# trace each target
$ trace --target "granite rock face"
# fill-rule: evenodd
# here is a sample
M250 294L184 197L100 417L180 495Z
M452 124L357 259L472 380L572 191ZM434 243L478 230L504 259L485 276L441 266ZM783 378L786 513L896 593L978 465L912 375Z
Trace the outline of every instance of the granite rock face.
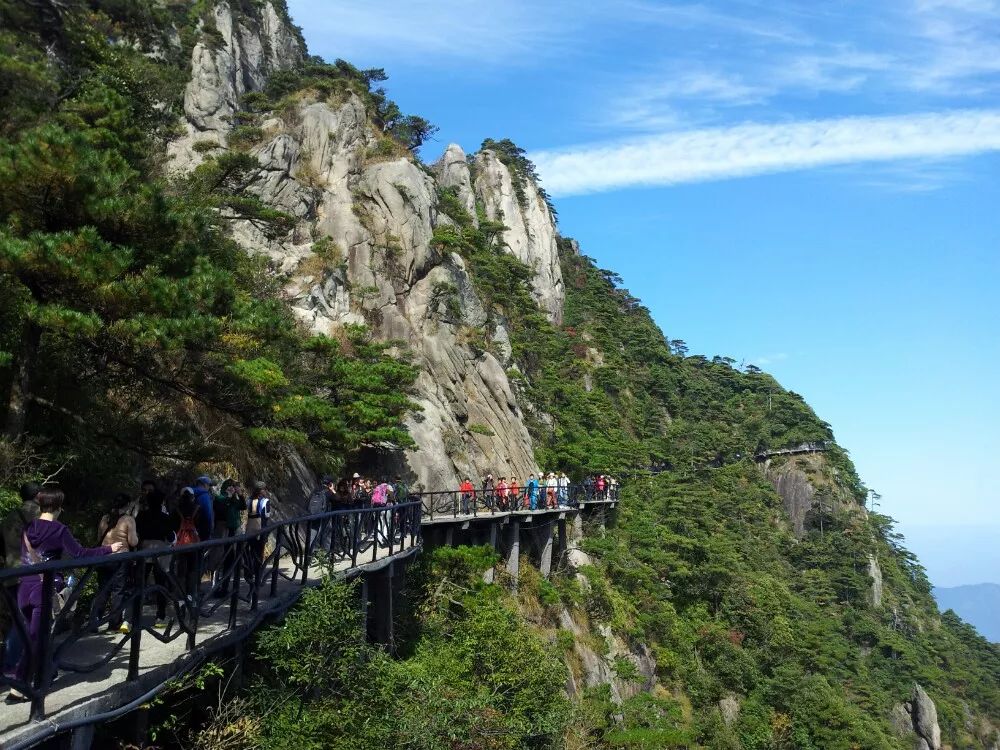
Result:
M488 217L505 222L507 250L534 269L534 297L553 322L562 318L563 287L553 218L533 183L524 184L525 206L517 201L510 171L490 152L477 155L474 170L459 145L450 145L431 170L418 165L412 157L381 157L372 155L381 135L359 97L351 93L337 100L303 97L296 107L262 123L263 139L251 150L261 167L248 189L268 204L295 217L297 225L286 237L271 241L246 221L233 224L234 236L247 252L266 255L288 279L287 293L297 317L312 331L335 336L348 324L365 323L377 338L398 343L399 356L411 356L420 370L414 398L419 407L406 421L417 447L404 453L387 448L379 454L380 472L404 472L415 489L455 488L463 476L487 473L525 477L536 471L532 443L508 376L510 337L502 322L486 331L487 314L461 256L436 250L432 238L435 227L451 221L438 210L438 190L451 187L473 217L479 202ZM203 159L192 145L208 138L224 147L242 94L260 89L271 72L292 66L304 56L296 35L278 19L273 6L266 2L255 19L236 15L225 2L214 11L219 34L197 44L192 54L192 77L185 94L185 134L169 146L174 170L190 170Z
M937 710L934 702L919 684L915 684L910 700L893 706L890 716L890 722L901 737L910 737L913 741L915 750L942 750L941 733L937 718Z
M482 203L487 218L505 223L504 239L510 251L534 271L534 296L540 307L546 311L550 320L557 323L561 322L565 294L556 240L557 234L554 220L537 187L528 180L522 186L524 197L523 203L517 194L511 172L492 151L484 150L474 158L475 175L474 188L476 196Z
M186 133L167 148L176 169L190 169L203 159L193 146L200 141L214 142L224 145L231 125L230 119L238 109L239 99L246 93L260 90L273 72L293 67L303 59L305 51L300 39L281 12L268 0L249 13L242 9L235 9L225 0L215 5L209 21L213 33L204 33L193 49L191 65L191 78L185 89L183 126Z

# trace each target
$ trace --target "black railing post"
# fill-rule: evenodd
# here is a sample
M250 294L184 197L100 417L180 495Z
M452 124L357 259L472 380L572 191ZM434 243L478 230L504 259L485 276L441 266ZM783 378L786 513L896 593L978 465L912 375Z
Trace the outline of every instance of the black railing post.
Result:
M305 586L308 578L308 571L312 552L311 548L312 542L312 522L305 522L304 537L305 545L303 551L302 586Z
M259 603L259 588L262 582L263 572L263 551L259 546L259 534L247 543L247 547L249 558L249 562L252 563L252 579L250 595L250 611L256 611Z
M372 541L372 563L377 560L379 545L379 528L381 524L382 511L375 510L370 513L373 528Z
M139 672L143 610L143 602L145 595L145 559L133 560L130 566L130 573L133 584L133 597L130 617L131 621L128 680L136 680Z
M351 563L351 567L356 567L360 542L359 538L360 526L360 517L361 513L360 509L355 509L352 514L352 523L353 527L352 534Z
M273 598L277 595L277 591L279 575L280 547L280 538L281 534L285 533L285 527L279 527L275 529L275 537L271 576L270 597ZM264 534L264 542L263 547L266 552L266 541L270 533Z
M194 574L192 577L189 570L188 573L192 585L188 595L191 605L191 630L188 635L187 644L187 648L189 651L194 649L196 640L197 629L200 621L201 599L200 593L201 585L201 580L203 573L203 566L204 554L200 551L189 553L193 559L194 569Z
M389 527L388 542L389 554L391 557L394 553L395 518L396 514L395 509L389 512Z
M32 697L30 714L32 719L39 720L44 717L45 709L45 697L48 690L52 668L52 657L51 653L54 587L54 573L50 570L42 574L42 582L39 638L34 656L34 693ZM25 642L23 646L29 653L31 649L30 642Z
M244 552L244 542L236 542L231 549L235 556L231 578L232 589L230 599L229 630L235 629L237 622L240 583L242 575L242 567Z

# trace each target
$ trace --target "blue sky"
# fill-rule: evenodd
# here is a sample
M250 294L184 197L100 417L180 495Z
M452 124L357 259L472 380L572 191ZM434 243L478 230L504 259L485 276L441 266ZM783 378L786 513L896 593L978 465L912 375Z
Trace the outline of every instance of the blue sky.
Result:
M290 7L314 54L388 71L388 91L404 110L428 117L441 131L422 153L429 162L451 141L473 152L485 137L509 137L531 153L560 212L560 228L603 266L617 271L670 337L686 339L693 351L757 363L805 397L850 451L865 481L883 495L881 510L893 516L938 586L1000 580L1000 521L997 517L1000 407L993 388L1000 368L1000 300L1000 0L905 0L828 3L743 0L694 3L629 0L610 2L441 0L343 2L290 0Z

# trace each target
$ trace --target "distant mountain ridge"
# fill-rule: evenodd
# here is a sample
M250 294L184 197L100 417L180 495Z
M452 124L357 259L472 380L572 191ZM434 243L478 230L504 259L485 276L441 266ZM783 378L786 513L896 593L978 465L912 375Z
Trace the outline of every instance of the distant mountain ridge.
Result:
M1000 583L982 583L952 587L934 587L933 592L941 610L952 609L966 621L971 624L986 638L995 643L1000 643Z

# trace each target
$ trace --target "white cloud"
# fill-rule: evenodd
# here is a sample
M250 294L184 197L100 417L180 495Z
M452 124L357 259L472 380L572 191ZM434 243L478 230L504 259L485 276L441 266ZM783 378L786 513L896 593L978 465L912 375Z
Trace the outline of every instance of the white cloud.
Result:
M857 117L776 124L753 124L672 133L607 144L596 144L531 154L547 190L554 195L588 193L636 185L665 185L714 180L851 163L891 161L933 157L951 157L1000 150L1000 110L975 110L886 117Z
M764 101L771 94L770 90L747 84L738 76L731 76L718 71L700 69L693 67L687 70L677 69L657 72L629 84L624 93L613 96L611 106L602 111L604 124L616 127L649 130L673 129L685 122L689 123L704 108L744 106Z
M349 3L344 0L289 0L289 7L296 23L303 26L313 52L332 58L341 57L354 61L406 60L410 65L449 65L461 60L474 61L478 66L496 64L511 65L530 64L570 48L570 43L591 15L583 8L578 8L569 0L555 0L536 4L526 0L512 0L500 3L478 0L370 0Z

